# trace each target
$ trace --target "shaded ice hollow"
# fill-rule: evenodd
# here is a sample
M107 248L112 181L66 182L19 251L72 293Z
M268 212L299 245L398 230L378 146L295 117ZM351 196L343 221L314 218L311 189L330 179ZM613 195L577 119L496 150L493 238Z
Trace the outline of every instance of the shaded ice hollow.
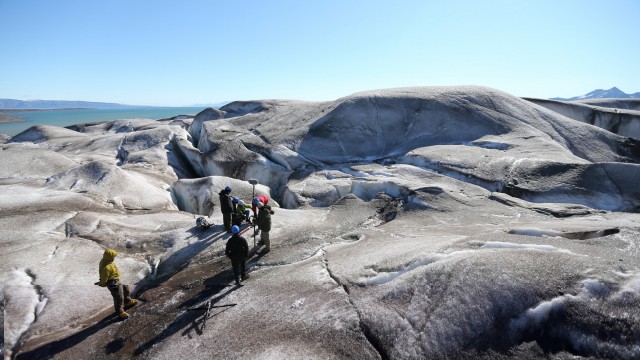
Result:
M206 109L193 118L75 125L65 129L48 126L35 126L0 143L1 267L5 358L129 358L348 358L534 358L543 355L559 359L575 356L617 359L640 357L639 205L640 143L633 132L638 122L631 110L615 125L614 113L599 108L597 121L584 120L583 108L527 100L485 87L427 87L366 91L328 102L274 100L233 102L219 109ZM252 277L236 289L223 251L228 237L222 228L218 192L227 185L248 204L254 193L268 195L273 208L272 251L264 256L250 255L248 267ZM125 324L100 322L113 310L109 291L95 286L97 266L105 247L120 251L115 263L142 300ZM186 309L208 302L236 305L216 311L202 331L202 313ZM195 218L204 215L213 226L203 231L196 227ZM248 242L253 246L252 230L243 225ZM254 190L248 179L260 181Z

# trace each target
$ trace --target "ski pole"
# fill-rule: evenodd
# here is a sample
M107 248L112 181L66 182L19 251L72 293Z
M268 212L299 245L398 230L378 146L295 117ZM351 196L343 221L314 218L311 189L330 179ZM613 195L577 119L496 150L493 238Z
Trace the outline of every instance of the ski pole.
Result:
M252 198L251 202L253 207L253 200L255 197L255 187L257 183L258 185L258 180L256 179L249 179L248 181L253 187ZM253 237L254 249L256 246L256 232L255 228L256 226L255 222L256 222L255 216L254 215L253 224Z

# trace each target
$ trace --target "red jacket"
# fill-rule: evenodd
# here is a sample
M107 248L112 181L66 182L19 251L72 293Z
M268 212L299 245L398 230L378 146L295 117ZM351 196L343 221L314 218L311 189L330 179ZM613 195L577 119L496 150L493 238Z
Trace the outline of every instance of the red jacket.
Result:
M262 205L267 205L270 198L265 195L259 195L255 197L257 198L264 204ZM252 209L254 216L257 216L256 212L257 206L255 203L254 205L252 200Z

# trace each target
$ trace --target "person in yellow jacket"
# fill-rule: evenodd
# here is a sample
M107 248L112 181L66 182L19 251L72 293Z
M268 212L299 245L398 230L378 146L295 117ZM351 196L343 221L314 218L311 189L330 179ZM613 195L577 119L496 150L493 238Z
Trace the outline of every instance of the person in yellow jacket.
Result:
M99 265L99 271L100 281L96 282L95 284L109 289L113 298L115 311L117 315L120 319L126 319L130 316L124 310L133 306L137 303L137 300L130 297L130 291L128 286L120 283L120 273L114 261L118 253L112 249L107 249L104 253Z

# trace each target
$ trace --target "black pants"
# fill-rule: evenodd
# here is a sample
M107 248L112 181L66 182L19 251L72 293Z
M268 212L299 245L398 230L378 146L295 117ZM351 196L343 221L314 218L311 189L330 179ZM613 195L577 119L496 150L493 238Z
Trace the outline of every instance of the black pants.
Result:
M240 215L236 213L233 213L232 216L232 225L242 226L241 225L243 220L243 216Z
M241 278L245 278L245 262L246 262L244 257L240 257L242 258L231 258L231 261L234 274L234 279L235 277L236 282L239 282Z
M231 232L231 218L232 213L223 213L223 224L226 232Z

